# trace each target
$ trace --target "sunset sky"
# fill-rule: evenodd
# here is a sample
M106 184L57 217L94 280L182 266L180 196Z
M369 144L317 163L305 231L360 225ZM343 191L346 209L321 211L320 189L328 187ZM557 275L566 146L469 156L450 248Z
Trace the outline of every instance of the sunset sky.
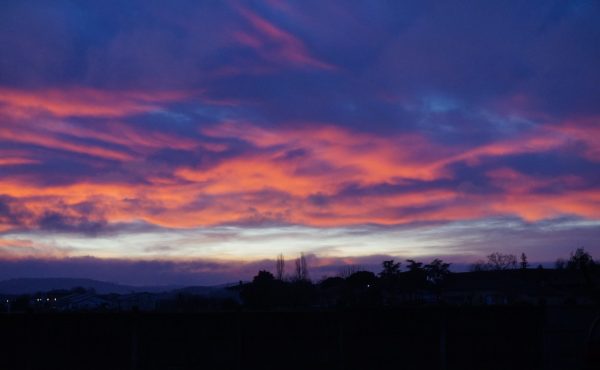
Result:
M427 261L439 256L458 269L494 251L518 254L525 252L534 263L550 263L580 246L600 257L600 4L596 1L220 1L7 1L0 6L0 278L60 276L83 277L133 284L214 284L250 278L259 268L273 269L275 256L283 252L289 267L300 252L307 254L313 279L336 273L345 263L372 267L389 257Z

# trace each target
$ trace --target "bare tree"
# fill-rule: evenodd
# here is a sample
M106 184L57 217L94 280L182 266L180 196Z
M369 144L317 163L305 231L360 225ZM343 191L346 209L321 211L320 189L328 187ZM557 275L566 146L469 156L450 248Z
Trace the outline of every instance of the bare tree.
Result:
M277 258L276 265L276 278L281 281L283 280L285 267L285 263L284 259L283 254L279 254Z
M516 256L511 254L504 254L497 252L495 252L487 256L487 260L486 262L479 260L471 266L471 271L497 271L502 270L515 269L518 265Z
M523 252L521 255L520 260L521 258L520 266L523 270L527 269L529 266L528 260L526 254Z
M351 264L349 265L344 265L340 270L338 274L339 277L346 278L357 272L364 270L363 266Z
M517 259L515 255L509 254L504 254L497 252L495 252L487 256L489 268L491 270L505 270L512 269L516 268L517 264Z
M304 253L301 253L299 258L295 260L295 280L300 281L309 281L308 267L306 259L304 255Z

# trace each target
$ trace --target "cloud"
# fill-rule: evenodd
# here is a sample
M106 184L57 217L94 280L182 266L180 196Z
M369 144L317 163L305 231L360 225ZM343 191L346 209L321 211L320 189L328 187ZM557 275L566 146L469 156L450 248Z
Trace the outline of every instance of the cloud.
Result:
M40 114L49 114L55 117L63 118L68 117L102 117L111 118L137 114L160 109L161 105L176 100L183 100L184 94L180 92L165 92L151 93L143 91L116 91L92 89L79 87L80 88L54 89L46 89L38 91L31 91L19 89L0 89L0 113L10 117L24 118Z
M598 7L594 2L538 1L451 5L425 1L393 3L307 1L296 3L179 2L169 5L148 2L79 4L62 0L54 4L6 2L0 12L0 43L6 46L0 64L0 233L45 233L66 243L62 235L86 237L93 256L115 255L114 247L101 243L103 237L122 232L130 237L144 234L146 228L184 233L203 228L238 227L253 230L290 226L326 229L473 222L509 217L534 224L567 217L591 222L599 220L600 159L598 89L600 85ZM152 250L172 254L171 243L147 246ZM127 246L131 255L139 252L133 244Z
M285 228L275 227L257 229L239 228L226 228L198 230L185 234L155 230L156 234L138 230L135 237L126 232L101 240L101 244L115 244L118 240L121 246L101 258L89 256L89 238L74 239L66 236L47 242L48 234L6 237L0 238L0 279L19 277L81 277L137 285L165 285L169 284L208 285L250 280L259 270L275 270L275 256L282 252L289 267L303 250L307 256L311 278L316 281L325 276L334 276L350 265L377 272L381 270L381 261L392 259L402 262L409 258L425 262L440 258L451 263L454 271L463 271L472 263L493 251L518 255L525 251L531 263L550 265L559 257L567 257L574 248L583 246L595 256L600 252L595 243L600 232L600 223L566 218L530 223L513 218L497 218L485 220L439 224L429 223L384 227L371 226L358 228L328 229L289 227ZM69 245L69 248L57 248L56 244ZM139 249L130 249L135 244Z
M233 34L237 42L254 50L261 58L270 63L278 64L284 62L293 66L316 69L331 70L337 69L332 65L317 59L311 55L303 41L259 15L255 12L243 6L237 5L237 10L252 28L252 32L247 32L239 31Z
M526 175L527 167L519 156L529 158L534 155L578 158L578 152L571 150L572 142L581 138L571 135L570 126L563 132L560 127L536 128L526 134L476 146L471 144L466 150L437 143L423 135L402 133L384 136L351 130L333 125L311 123L301 127L265 128L252 124L221 123L203 127L191 137L159 131L144 130L127 124L108 123L92 128L70 122L47 130L52 135L40 135L39 147L50 148L50 144L77 155L81 150L96 158L114 160L92 146L74 143L84 139L95 139L97 147L110 153L124 153L112 167L112 172L96 176L94 172L109 165L83 165L81 178L71 175L69 183L52 184L42 179L46 174L40 166L39 180L32 174L2 179L2 193L15 199L31 214L28 227L60 226L73 231L105 227L104 223L143 222L171 228L187 228L226 224L251 225L275 223L321 226L339 226L361 224L395 224L419 221L447 221L511 215L534 221L565 215L571 215L593 219L599 217L596 205L598 199L597 180L587 172L596 165L592 162L580 168L548 169L533 176ZM92 204L99 213L93 221L76 213L54 223L43 222L47 214L63 214L63 210L84 202ZM21 135L30 143L37 143L36 135ZM243 143L237 150L230 150L234 142Z
M37 222L37 224L40 229L44 230L68 232L77 232L87 234L95 234L106 226L106 221L100 220L93 221L83 217L69 217L56 212L46 212Z

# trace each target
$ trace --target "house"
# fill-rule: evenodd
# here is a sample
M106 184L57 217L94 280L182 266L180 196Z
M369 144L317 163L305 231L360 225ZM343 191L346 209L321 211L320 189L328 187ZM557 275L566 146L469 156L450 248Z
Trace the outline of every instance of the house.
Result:
M514 270L484 271L451 274L444 283L442 298L445 302L452 304L465 305L545 304L550 305L577 304L593 304L598 285L592 280L586 280L581 272L576 270L512 269Z

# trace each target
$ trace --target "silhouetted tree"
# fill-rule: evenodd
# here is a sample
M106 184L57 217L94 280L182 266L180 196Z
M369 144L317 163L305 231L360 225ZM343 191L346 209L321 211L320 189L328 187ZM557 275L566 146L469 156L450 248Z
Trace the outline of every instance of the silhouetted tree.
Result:
M272 283L275 279L275 278L271 272L263 270L260 270L258 274L253 278L253 284L268 284Z
M434 284L438 284L442 282L450 273L449 269L450 265L449 263L445 263L440 259L435 258L431 263L424 266L425 272L426 272L427 280Z
M526 269L530 266L529 265L526 254L523 252L520 257L520 265L521 269L525 270Z
M367 271L357 271L345 279L348 284L353 287L369 288L375 285L377 281L377 277L373 272Z
M381 303L381 295L377 285L377 277L373 272L367 271L359 271L354 273L345 279L347 290L343 300L347 304L353 306L373 306Z
M252 307L263 308L272 307L276 302L276 280L272 273L262 270L253 278L252 283L244 285L241 292L241 296L245 303Z
M411 259L407 259L406 262L408 262L407 268L408 270L408 272L415 272L420 271L423 265L424 264L420 262L416 262L416 261Z
M509 254L504 254L497 252L495 252L487 256L487 263L491 270L505 270L512 269L516 268L517 264L517 259L515 255Z
M339 273L337 274L342 278L347 278L356 272L364 270L361 266L357 265L346 265L341 268Z
M555 269L560 270L564 269L566 266L567 265L567 261L562 258L558 258L555 262Z
M383 279L395 279L399 276L400 272L401 264L400 262L397 263L392 260L387 260L382 262L383 269L379 274L379 276Z
M427 275L426 271L423 267L423 263L410 259L407 260L407 267L408 271L403 274L402 281L405 287L409 293L411 300L416 301L418 297L417 293L421 290L425 289L427 284Z
M381 263L383 268L379 275L380 279L380 283L384 297L387 304L395 304L395 303L399 297L400 289L401 262L396 262L392 259L393 260L386 260Z
M589 253L583 248L577 248L575 251L570 253L570 258L567 264L567 268L571 270L575 270L580 271L584 278L588 287L592 289L590 292L595 300L600 304L600 290L596 282L592 278L592 271L596 269L596 264L590 253Z
M343 286L345 283L345 279L341 277L337 276L335 277L328 277L319 282L319 286L323 289L339 288Z
M285 263L284 259L283 254L279 254L277 258L276 265L276 276L277 280L282 281L284 276L285 268Z
M301 253L299 258L295 260L295 280L298 281L309 281L308 265L304 253Z
M573 270L583 270L595 267L595 263L591 255L583 248L579 248L570 253L570 258L566 265L567 268Z
M497 271L504 270L513 269L517 267L517 259L515 255L509 254L504 254L497 252L495 252L487 256L487 260L486 262L479 260L472 265L471 266L470 270L474 272L481 271Z
M438 302L441 298L442 288L443 284L450 272L449 268L451 264L445 263L440 259L435 258L431 263L424 266L425 271L427 280L430 284L432 289L435 292Z

